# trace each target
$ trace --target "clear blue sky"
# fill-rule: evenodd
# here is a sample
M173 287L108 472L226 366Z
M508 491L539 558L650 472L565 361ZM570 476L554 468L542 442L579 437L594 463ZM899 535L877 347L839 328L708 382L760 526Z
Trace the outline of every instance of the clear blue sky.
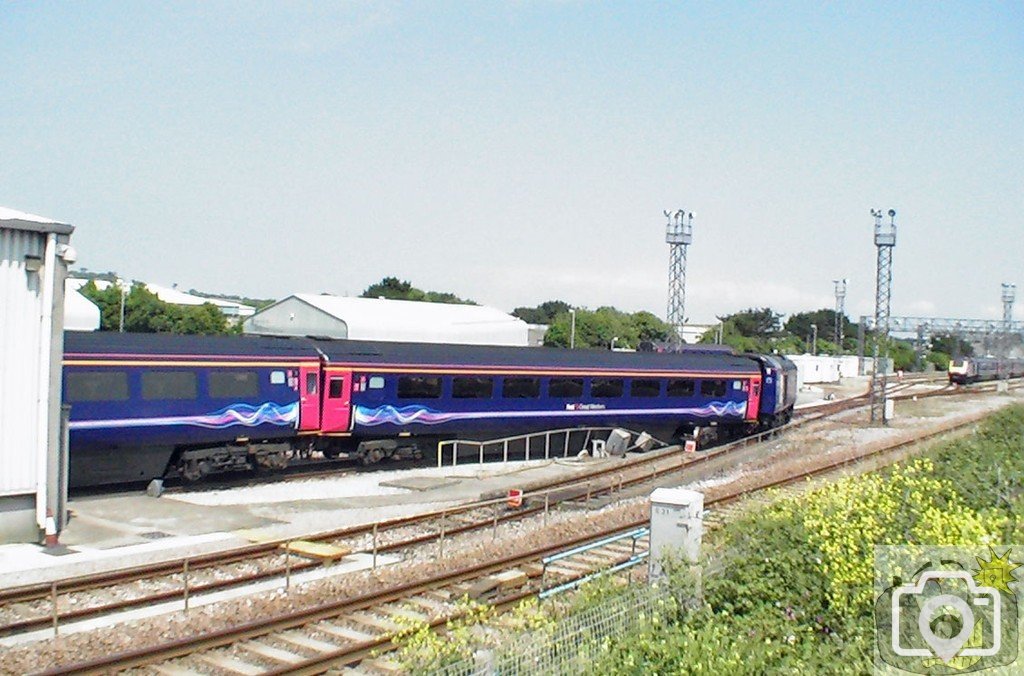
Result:
M695 241L689 252L687 315L695 322L756 305L787 312L833 306L832 278L849 277L848 315L872 313L875 257L869 208L898 209L893 314L1001 317L1000 282L1018 283L1017 319L1024 310L1024 3L600 3L522 2L306 3L8 3L0 6L0 71L6 96L0 110L0 205L73 223L80 265L157 283L265 297L301 292L358 293L385 275L398 275L423 288L449 291L506 309L558 298L581 306L613 305L665 314L668 256L662 211L681 207L696 212Z

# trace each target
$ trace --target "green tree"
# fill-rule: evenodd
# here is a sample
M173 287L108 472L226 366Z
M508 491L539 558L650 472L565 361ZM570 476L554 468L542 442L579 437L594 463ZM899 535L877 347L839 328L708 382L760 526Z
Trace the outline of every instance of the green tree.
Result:
M559 300L546 301L535 307L518 307L513 310L512 314L526 322L532 324L550 325L554 320L558 316L569 312L570 308L569 304Z
M229 326L228 321L215 305L207 303L197 306L178 306L164 302L140 283L135 283L123 297L124 309L124 328L125 332L154 333L218 334L237 332L237 327ZM101 331L118 331L121 327L121 315L122 293L120 287L113 284L104 289L99 289L91 279L78 290L99 307L101 314Z
M826 308L810 312L802 312L791 315L784 324L785 331L797 338L805 339L813 333L812 325L816 325L819 338L818 353L836 353L836 346L833 340L834 336L836 314L835 310ZM857 326L844 315L841 319L843 323L844 345L851 341L856 342Z
M605 306L593 311L581 308L576 309L575 347L580 348L596 348L607 349L614 345L619 348L636 348L641 341L666 340L670 334L671 327L649 312L643 311L629 314L612 307ZM551 346L570 347L572 332L572 314L567 310L552 319L545 337L545 345Z
M424 291L415 287L408 281L399 279L395 277L385 277L380 281L369 286L360 296L366 298L383 298L399 300L477 305L474 301L461 298L450 292Z
M947 357L952 356L963 356L968 357L973 356L974 352L972 344L954 333L944 333L931 335L931 349L935 352L945 353Z

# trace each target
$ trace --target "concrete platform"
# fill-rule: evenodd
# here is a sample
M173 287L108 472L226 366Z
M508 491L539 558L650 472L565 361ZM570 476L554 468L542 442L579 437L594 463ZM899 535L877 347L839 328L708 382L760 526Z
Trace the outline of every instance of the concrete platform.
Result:
M70 501L71 519L61 536L62 554L36 545L0 545L0 588L51 581L100 571L131 567L217 551L251 543L285 539L416 514L474 501L503 497L511 487L525 490L556 479L570 478L622 460L614 458L579 460L573 458L421 469L397 471L351 472L341 476L289 480L232 489L169 492L158 498L140 492L101 497L86 497Z

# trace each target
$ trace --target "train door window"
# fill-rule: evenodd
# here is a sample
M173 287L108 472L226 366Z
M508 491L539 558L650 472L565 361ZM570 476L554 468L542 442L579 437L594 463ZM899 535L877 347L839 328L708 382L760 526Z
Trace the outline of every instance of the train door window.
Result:
M658 397L660 394L660 381L653 379L632 379L630 387L630 396L635 397Z
M308 372L306 375L305 389L307 395L315 395L317 391L318 380L319 374L315 372Z
M470 398L487 399L491 398L493 391L493 379L488 377L454 377L452 381L452 396L455 398Z
M257 372L253 371L214 371L209 374L208 382L209 396L215 398L256 398L259 394L259 384Z
M331 377L329 381L329 388L328 397L332 399L337 399L343 397L344 383L344 377Z
M196 373L192 371L147 371L142 373L141 381L142 385L142 396L144 400L178 400L195 399L197 395Z
M403 376L398 379L397 394L399 398L414 399L426 399L439 398L441 395L441 379L437 377L413 376Z
M368 389L383 389L385 385L385 379L380 376L371 376L368 381Z
M550 397L563 398L578 398L583 396L583 379L579 378L551 378L548 387L548 394Z
M502 390L502 396L505 398L535 398L539 397L540 391L540 383L539 378L515 377L504 378Z
M624 381L621 379L600 379L594 378L591 383L591 396L597 398L613 398L622 397L624 390Z
M716 379L710 380L701 380L701 394L705 397L717 397L724 396L727 391L727 381Z
M125 401L129 399L129 391L127 373L123 371L87 371L83 372L71 371L65 377L66 400L70 402L105 401Z
M666 392L668 397L690 397L694 395L695 391L695 381L691 379L672 379L668 381Z

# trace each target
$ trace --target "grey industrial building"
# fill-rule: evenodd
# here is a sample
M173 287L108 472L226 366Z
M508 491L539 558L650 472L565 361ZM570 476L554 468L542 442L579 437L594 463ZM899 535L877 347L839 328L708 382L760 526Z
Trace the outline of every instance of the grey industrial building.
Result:
M294 294L262 310L243 321L243 332L268 335L317 336L343 339L409 342L525 346L530 345L529 326L520 319L496 309L484 306L309 294Z

